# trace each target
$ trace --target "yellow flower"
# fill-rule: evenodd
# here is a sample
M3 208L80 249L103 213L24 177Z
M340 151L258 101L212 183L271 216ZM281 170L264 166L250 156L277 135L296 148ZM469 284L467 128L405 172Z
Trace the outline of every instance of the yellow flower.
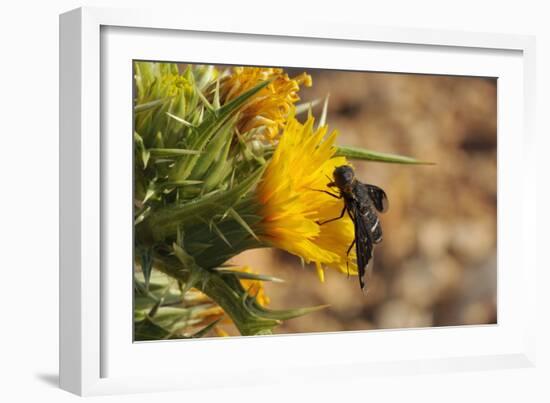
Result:
M192 85L185 77L178 74L166 74L161 77L160 86L164 88L166 96L170 97L174 97L179 96L184 91L188 96L194 89Z
M284 73L283 69L271 68L243 67L234 67L231 74L224 79L220 88L221 99L225 102L229 101L264 81L271 80L270 84L249 101L242 110L238 124L238 129L243 133L253 129L258 129L258 133L262 139L272 142L277 138L287 119L291 115L295 108L294 104L300 99L297 93L302 85L308 87L312 84L311 76L305 73L290 79L288 74Z
M334 157L337 132L333 131L326 139L327 127L313 128L314 120L311 116L303 125L294 118L290 117L272 158L269 162L263 177L257 188L257 197L261 206L261 233L264 240L303 259L307 263L315 263L320 280L324 281L324 265L345 272L348 272L346 251L354 238L354 225L346 214L342 219L321 225L317 223L339 216L343 207L343 201L316 190L330 190L327 185L335 167L348 164L344 157ZM355 252L351 251L349 258L349 272L356 275Z

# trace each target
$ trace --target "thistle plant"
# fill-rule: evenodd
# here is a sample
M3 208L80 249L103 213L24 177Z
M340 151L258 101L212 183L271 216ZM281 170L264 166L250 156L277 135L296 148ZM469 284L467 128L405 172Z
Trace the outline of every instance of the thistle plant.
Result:
M291 79L282 69L242 67L222 69L212 66L189 65L184 67L167 63L136 62L134 66L135 78L134 130L134 217L135 235L134 306L135 340L148 340L201 337L213 331L220 335L225 334L219 324L232 322L242 335L268 334L283 321L307 314L326 306L302 307L286 310L269 309L269 299L263 288L264 281L283 282L278 278L261 274L261 268L235 267L229 264L230 259L246 250L260 248L279 248L294 255L306 264L313 263L322 282L326 268L357 274L354 253L345 254L353 239L353 225L347 217L320 227L319 222L338 215L343 205L337 200L325 197L313 189L326 189L327 178L336 166L349 164L348 158L407 164L423 163L411 158L336 145L337 131L329 132L326 122L327 101L317 123L309 105L298 104L300 87L312 85L311 78L305 73Z

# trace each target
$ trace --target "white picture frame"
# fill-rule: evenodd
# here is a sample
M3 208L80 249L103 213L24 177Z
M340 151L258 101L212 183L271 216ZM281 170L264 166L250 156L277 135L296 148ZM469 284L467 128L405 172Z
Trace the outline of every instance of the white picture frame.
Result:
M373 27L345 24L307 21L299 25L280 25L267 20L243 22L229 19L183 19L170 13L147 10L119 10L83 7L60 16L60 386L79 395L145 392L233 385L254 385L273 382L298 382L308 378L332 380L351 374L363 376L384 373L393 375L415 373L533 366L535 319L529 316L535 304L535 214L527 207L534 203L534 160L529 158L534 146L533 118L535 78L534 38L529 36ZM499 77L498 134L499 181L498 242L498 325L483 326L238 338L184 342L133 343L128 335L131 330L131 286L125 275L106 268L131 262L131 220L124 221L124 200L131 195L131 165L123 162L115 168L111 159L115 151L125 161L131 161L131 139L109 135L114 130L124 130L131 122L121 113L131 113L131 75L124 81L133 59L140 59L269 65L291 65L287 59L272 59L283 46L299 66L327 68L343 68L440 74L482 75ZM342 56L323 62L302 56L313 46ZM153 376L144 376L132 370L137 360L163 368ZM228 367L224 363L243 355L262 356L264 361ZM129 297L126 301L112 301L110 288L122 286ZM200 41L200 45L174 53L174 43ZM183 353L192 366L175 368L173 357ZM128 248L110 248L108 240L116 239ZM239 46L259 49L244 56ZM223 52L222 42L232 43L231 52ZM511 166L512 156L519 154L521 163ZM356 354L358 346L365 347L365 356ZM377 56L364 63L360 55ZM349 53L356 54L352 63Z

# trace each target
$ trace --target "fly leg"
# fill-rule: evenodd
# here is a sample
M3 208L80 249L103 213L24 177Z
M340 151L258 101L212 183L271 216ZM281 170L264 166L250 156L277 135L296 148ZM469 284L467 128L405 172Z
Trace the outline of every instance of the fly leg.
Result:
M344 204L344 208L343 208L341 213L340 216L324 221L323 222L317 221L317 224L321 225L325 224L329 222L335 221L341 219L344 215L346 211L346 207Z
M311 190L325 193L333 197L338 199L342 199L343 196L342 195L338 195L331 192L325 190L315 189L308 189Z
M356 243L356 242L355 238L348 248L346 254L346 259L347 275L349 279L349 261L348 257L351 250Z

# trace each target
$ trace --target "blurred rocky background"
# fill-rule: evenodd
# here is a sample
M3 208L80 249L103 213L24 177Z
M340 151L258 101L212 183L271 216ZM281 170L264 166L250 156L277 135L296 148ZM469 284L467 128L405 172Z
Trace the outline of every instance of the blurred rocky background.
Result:
M390 211L381 216L385 240L375 248L374 275L367 296L360 291L357 279L327 269L325 283L320 283L312 267L302 268L298 259L281 251L267 250L250 251L238 257L236 262L246 264L259 271L281 277L287 282L283 285L267 283L266 288L273 307L279 308L329 304L329 308L304 317L287 321L275 333L286 333L483 324L496 323L497 272L496 265L497 159L496 80L485 78L308 70L313 78L313 87L301 91L302 101L309 101L330 95L328 119L329 128L340 131L339 144L362 146L373 150L406 155L435 162L435 166L412 166L365 162L353 162L357 175L363 182L375 184L385 189L390 201ZM313 110L318 117L321 109L320 105ZM291 76L304 70L289 70Z

